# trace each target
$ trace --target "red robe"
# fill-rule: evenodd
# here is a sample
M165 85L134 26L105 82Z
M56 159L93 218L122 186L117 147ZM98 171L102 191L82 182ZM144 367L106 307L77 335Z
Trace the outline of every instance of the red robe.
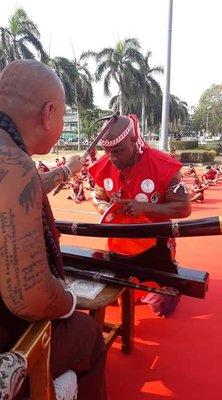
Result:
M106 193L110 198L115 194L120 194L122 199L135 199L142 202L164 203L166 191L173 176L181 169L182 165L179 161L173 158L164 152L148 147L146 147L138 162L130 170L120 171L113 165L106 154L89 168L89 172L92 177L98 186L105 189ZM151 218L152 221L167 221L169 218L161 216Z

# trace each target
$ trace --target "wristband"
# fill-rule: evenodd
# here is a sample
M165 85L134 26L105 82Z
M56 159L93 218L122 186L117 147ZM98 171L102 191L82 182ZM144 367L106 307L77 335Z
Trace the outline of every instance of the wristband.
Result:
M70 293L72 295L73 303L71 308L69 312L66 314L58 318L61 319L66 319L70 317L73 313L75 309L77 300L76 295L69 289L65 289L65 291Z

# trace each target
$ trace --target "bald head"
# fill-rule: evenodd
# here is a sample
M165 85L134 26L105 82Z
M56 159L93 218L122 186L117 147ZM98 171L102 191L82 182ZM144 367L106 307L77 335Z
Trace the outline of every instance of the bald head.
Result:
M24 112L36 112L45 102L64 97L64 90L61 81L53 71L45 65L35 60L18 60L9 64L2 72L0 76L0 108L4 102L4 110L7 106L10 112L12 111L16 112L19 108L24 108Z
M31 154L43 154L49 151L61 134L63 125L63 116L65 108L65 95L63 86L57 75L48 67L40 62L33 60L18 60L9 64L2 72L0 76L0 111L6 114L13 120L22 136L27 148Z

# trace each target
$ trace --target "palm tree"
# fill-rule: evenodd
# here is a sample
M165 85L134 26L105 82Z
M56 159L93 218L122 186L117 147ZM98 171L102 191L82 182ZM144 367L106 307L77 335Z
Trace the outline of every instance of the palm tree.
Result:
M35 59L37 54L40 60L44 62L47 60L47 56L40 41L40 34L36 24L33 21L29 19L25 11L21 8L17 8L14 13L9 19L9 26L4 28L5 27L0 27L0 35L1 46L3 54L4 63L6 64L17 59Z
M80 151L81 143L81 113L82 109L91 108L93 105L93 99L92 78L87 66L87 64L84 60L84 55L81 55L79 60L75 58L71 60L66 59L68 58L58 57L49 60L48 64L57 74L61 80L64 86L66 94L66 102L72 109L77 111L78 138L78 148Z
M107 97L111 96L110 89L111 80L115 81L119 90L118 97L119 95L119 110L122 115L127 105L127 98L131 95L130 90L132 87L131 83L139 80L139 73L138 68L141 61L140 44L135 38L130 38L123 41L118 41L115 48L105 48L98 53L92 52L88 52L88 55L94 56L97 63L97 69L95 75L96 81L100 81L104 76L104 93Z
M169 110L169 119L172 125L172 130L176 130L180 127L181 127L184 122L188 121L189 117L188 109L188 106L186 102L182 101L177 97L174 95L170 95Z
M160 66L150 67L150 59L152 55L151 51L148 51L141 62L139 67L140 77L140 90L142 101L142 110L141 114L142 118L142 135L146 134L145 133L145 127L147 120L148 112L151 116L152 107L156 102L156 96L160 96L161 90L159 83L153 78L153 74L163 73L163 67Z

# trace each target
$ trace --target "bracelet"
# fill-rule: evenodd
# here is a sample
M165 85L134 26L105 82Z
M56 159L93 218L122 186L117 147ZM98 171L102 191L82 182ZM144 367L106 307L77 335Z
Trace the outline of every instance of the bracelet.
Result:
M70 293L72 295L73 303L73 304L69 312L66 314L58 318L61 319L66 319L70 317L73 313L75 309L76 305L77 299L76 295L69 289L65 289L65 291Z

